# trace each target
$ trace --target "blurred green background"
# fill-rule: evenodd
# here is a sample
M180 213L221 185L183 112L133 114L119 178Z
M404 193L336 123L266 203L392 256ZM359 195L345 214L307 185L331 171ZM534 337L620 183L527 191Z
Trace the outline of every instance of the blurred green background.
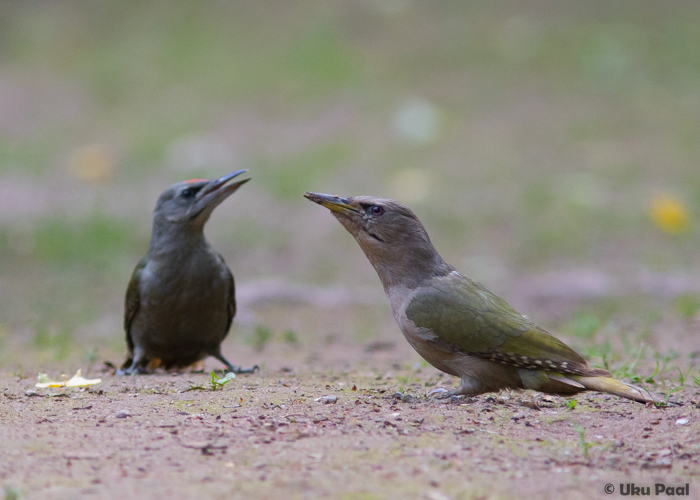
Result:
M159 193L172 183L191 177L212 177L247 167L253 180L217 210L207 228L207 235L236 275L241 307L230 343L261 349L270 341L305 346L339 343L402 342L374 272L353 240L326 211L301 198L304 190L395 197L415 209L445 259L572 343L597 363L625 369L636 359L693 374L700 345L700 3L688 1L486 2L395 0L319 1L65 1L0 2L0 366L10 369L56 364L67 369L106 358L119 363L124 350L121 322L123 294L131 271L148 246L152 208Z

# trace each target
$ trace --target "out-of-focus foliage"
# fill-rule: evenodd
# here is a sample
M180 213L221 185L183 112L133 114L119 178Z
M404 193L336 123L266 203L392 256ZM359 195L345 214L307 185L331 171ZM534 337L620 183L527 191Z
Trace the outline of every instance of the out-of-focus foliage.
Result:
M28 339L55 358L66 356L76 338L123 349L120 321L123 293L132 268L147 249L152 209L159 193L172 183L191 177L212 177L247 167L253 180L215 211L206 233L233 269L240 287L269 279L357 289L377 286L376 277L352 240L328 214L302 199L303 191L390 196L410 204L425 224L437 248L450 263L504 295L536 309L563 294L570 308L541 307L593 352L604 352L593 344L621 334L617 316L651 310L637 325L650 339L664 309L691 321L698 311L690 299L699 293L700 135L700 4L680 1L476 2L402 0L318 1L70 1L0 2L0 322L0 340L10 353L16 339ZM265 312L247 313L243 294L242 336L261 348L269 341L259 333L293 331L302 345L308 336L337 335L276 311L265 327ZM365 340L375 337L386 304L366 303L362 314L349 315L345 331ZM525 288L526 277L574 269L590 278Z

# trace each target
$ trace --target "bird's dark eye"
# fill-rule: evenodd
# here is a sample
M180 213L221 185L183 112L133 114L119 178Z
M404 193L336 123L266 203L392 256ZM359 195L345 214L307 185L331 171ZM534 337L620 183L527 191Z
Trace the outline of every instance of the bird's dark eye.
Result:
M189 198L193 196L194 196L195 192L194 190L187 188L181 192L181 196L185 198Z
M375 206L371 206L369 212L373 215L380 215L384 213L384 208L380 206L374 205Z

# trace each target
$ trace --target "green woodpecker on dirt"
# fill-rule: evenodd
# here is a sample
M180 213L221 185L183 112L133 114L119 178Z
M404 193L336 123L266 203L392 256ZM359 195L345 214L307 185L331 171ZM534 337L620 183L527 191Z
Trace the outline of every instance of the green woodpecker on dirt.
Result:
M379 276L391 306L394 317L407 340L420 355L436 368L451 375L461 377L461 383L455 391L435 390L439 397L458 395L470 396L507 389L530 389L550 394L573 395L588 390L605 392L644 403L661 402L658 397L643 389L614 379L608 371L590 366L578 353L518 312L502 299L477 282L462 274L444 261L433 246L423 225L409 208L393 200L364 196L347 198L317 193L305 193L306 198L327 208L357 241Z
M124 322L129 356L118 373L129 374L143 372L151 362L167 368L184 368L209 356L217 358L231 371L238 373L251 373L259 368L242 369L231 364L221 353L221 344L230 329L236 310L234 278L223 259L210 245L204 237L203 229L214 209L224 200L250 179L245 179L229 184L230 180L248 171L238 170L217 179L196 179L173 184L161 194L154 209L152 236L147 254L136 266L126 292Z

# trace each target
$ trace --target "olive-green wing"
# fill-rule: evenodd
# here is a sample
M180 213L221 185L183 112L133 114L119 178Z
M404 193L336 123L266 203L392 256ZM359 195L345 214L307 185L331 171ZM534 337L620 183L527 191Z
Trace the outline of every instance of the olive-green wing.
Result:
M147 263L147 259L145 258L138 263L133 272L127 288L125 299L124 326L129 353L130 356L133 352L134 346L130 331L131 326L140 306L140 299L139 284L142 272Z
M576 352L519 313L503 300L478 283L460 274L452 273L447 276L434 279L430 284L419 289L406 309L407 317L418 326L432 331L440 341L459 351L512 365L561 371L562 366L573 372L583 371L587 373L585 360Z

